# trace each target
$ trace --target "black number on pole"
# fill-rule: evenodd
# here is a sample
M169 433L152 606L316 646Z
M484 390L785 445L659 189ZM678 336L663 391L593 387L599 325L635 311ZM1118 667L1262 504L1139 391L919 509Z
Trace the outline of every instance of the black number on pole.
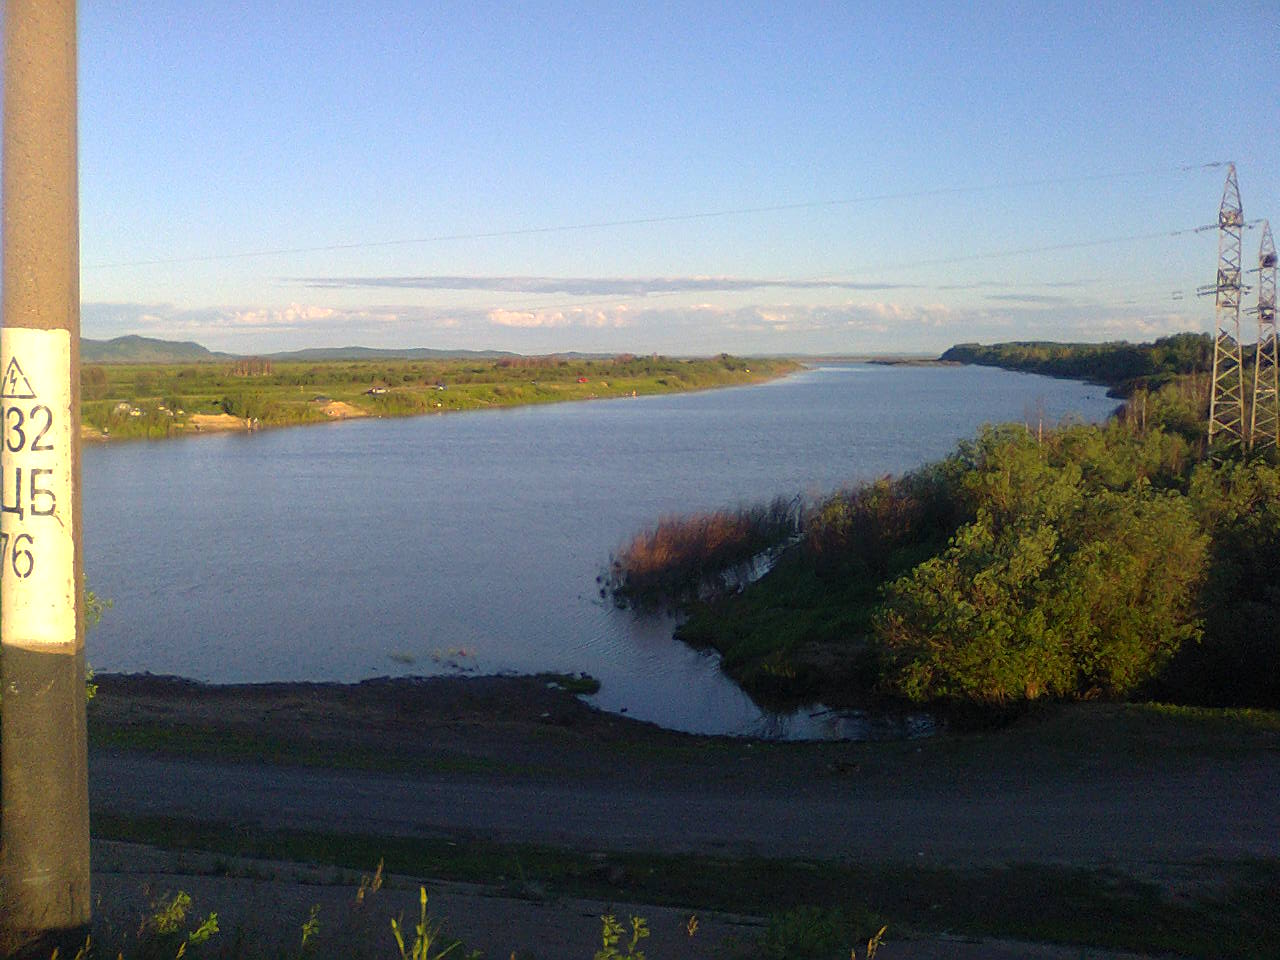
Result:
M29 534L18 534L15 538L6 532L0 532L0 578L10 568L19 579L25 579L31 576L34 569L34 555L29 547L34 545L33 537ZM10 544L12 544L12 552L10 553Z
M15 575L21 579L27 579L34 570L34 557L31 550L20 546L25 540L27 544L34 545L33 537L29 534L22 533L15 537L13 543L12 566Z
M43 413L45 421L43 427L41 427L32 444L31 449L34 452L52 451L54 447L51 443L43 442L46 435L50 430L52 425L52 412L50 408L44 405L37 405L30 410L30 419L35 422L38 414Z
M25 447L26 435L22 428L25 421L24 415L19 407L10 407L5 410L5 447L11 452L15 453L20 451ZM13 444L12 435L16 435L18 439L17 444Z

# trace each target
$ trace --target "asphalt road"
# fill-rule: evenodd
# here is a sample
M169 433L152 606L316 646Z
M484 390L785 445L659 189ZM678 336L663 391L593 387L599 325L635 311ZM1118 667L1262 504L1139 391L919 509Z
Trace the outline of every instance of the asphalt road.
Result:
M1020 780L1016 773L989 779L943 779L906 770L892 778L841 777L802 783L740 777L674 778L675 782L646 781L644 766L573 782L433 774L412 775L175 758L111 749L94 749L89 767L92 809L128 815L164 815L274 827L395 836L458 836L603 849L977 865L1028 862L1092 865L1158 863L1280 857L1280 754L1230 761L1195 759L1096 778L1086 769Z

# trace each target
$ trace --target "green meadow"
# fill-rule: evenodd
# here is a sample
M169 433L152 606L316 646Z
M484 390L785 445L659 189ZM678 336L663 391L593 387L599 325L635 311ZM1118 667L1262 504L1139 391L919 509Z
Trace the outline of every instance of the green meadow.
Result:
M88 363L81 367L82 420L87 438L159 438L231 426L228 415L254 427L318 423L340 418L406 416L568 401L671 393L761 382L799 369L800 364L786 360L744 359L724 355L706 359L676 359L654 356L621 355L609 358L509 357L497 359L467 359L314 361L239 359L182 364ZM210 422L207 417L222 417L222 423Z

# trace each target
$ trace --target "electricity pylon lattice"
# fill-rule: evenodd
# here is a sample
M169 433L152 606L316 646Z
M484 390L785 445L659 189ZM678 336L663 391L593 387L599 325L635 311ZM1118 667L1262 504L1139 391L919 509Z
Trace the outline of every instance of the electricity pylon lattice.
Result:
M1229 164L1219 215L1219 256L1216 283L1200 289L1201 294L1214 293L1216 327L1208 429L1208 439L1211 449L1216 439L1221 443L1242 445L1245 440L1243 369L1240 341L1239 320L1242 280L1241 276L1243 215L1234 164Z
M1277 367L1276 293L1277 256L1269 224L1264 222L1259 254L1258 300L1256 309L1258 328L1253 399L1250 427L1250 447L1256 449L1280 447L1280 384Z

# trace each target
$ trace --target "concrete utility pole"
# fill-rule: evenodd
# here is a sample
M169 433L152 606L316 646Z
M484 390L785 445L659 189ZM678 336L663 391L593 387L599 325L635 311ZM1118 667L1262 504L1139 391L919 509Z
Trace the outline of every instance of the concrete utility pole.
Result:
M75 0L6 0L4 14L3 309L0 330L0 672L3 682L0 703L0 949L49 957L51 948L82 939L90 917L88 811L79 451L79 284Z

